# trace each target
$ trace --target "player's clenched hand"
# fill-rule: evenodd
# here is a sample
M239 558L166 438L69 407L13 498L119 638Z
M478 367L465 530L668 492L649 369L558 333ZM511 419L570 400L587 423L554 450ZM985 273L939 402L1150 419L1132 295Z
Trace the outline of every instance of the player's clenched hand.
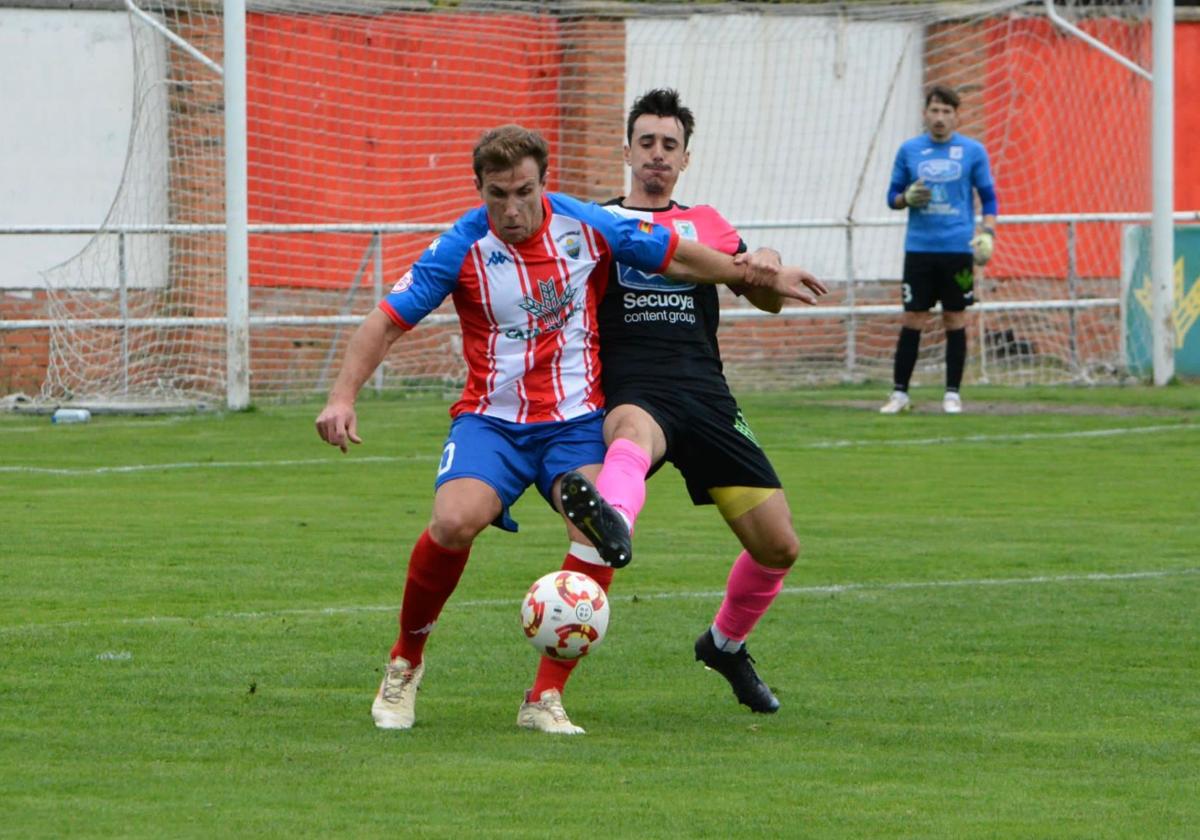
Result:
M908 186L904 193L906 205L910 207L919 208L926 206L930 203L932 196L931 190L925 183L919 178Z
M982 266L986 265L990 260L994 251L994 232L984 227L970 242L973 251L975 264Z
M775 250L768 248L760 248L752 253L744 252L734 255L734 264L745 268L744 283L749 286L756 287L772 287L782 267L781 255Z
M339 447L343 453L348 452L348 443L360 444L362 440L357 433L357 420L355 411L352 404L336 403L328 403L319 415L315 422L317 432L322 439L331 445Z

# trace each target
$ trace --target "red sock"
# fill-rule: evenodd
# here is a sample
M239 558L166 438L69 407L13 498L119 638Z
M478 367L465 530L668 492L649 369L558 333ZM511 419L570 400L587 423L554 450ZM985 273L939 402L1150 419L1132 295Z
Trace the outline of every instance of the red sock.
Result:
M528 699L538 700L544 691L552 689L562 692L572 672L579 660L562 660L541 656L534 683L528 694ZM567 554L561 569L580 572L593 578L607 594L615 570L611 567L584 562L571 554Z
M408 567L399 622L401 631L390 655L392 659L401 656L414 667L422 661L424 646L446 602L455 589L467 562L470 549L451 550L437 544L425 529L413 549Z

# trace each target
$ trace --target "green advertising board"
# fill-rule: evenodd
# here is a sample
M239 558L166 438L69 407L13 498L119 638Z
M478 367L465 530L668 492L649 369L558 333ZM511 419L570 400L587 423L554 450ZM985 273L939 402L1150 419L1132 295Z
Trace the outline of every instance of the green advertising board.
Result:
M1149 226L1127 226L1124 231L1121 307L1122 311L1122 341L1127 367L1130 373L1139 376L1150 376L1153 371L1151 331L1150 233ZM1173 280L1174 298L1173 316L1175 339L1175 373L1180 376L1200 377L1200 282L1200 225L1175 227Z

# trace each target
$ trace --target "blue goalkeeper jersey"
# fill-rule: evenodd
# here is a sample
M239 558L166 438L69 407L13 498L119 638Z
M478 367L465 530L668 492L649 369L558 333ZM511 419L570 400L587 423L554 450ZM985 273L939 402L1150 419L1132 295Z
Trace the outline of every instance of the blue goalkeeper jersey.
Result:
M987 154L982 144L975 140L955 133L946 142L936 142L926 133L905 141L897 151L888 192L888 203L920 177L933 193L930 203L922 208L910 207L905 247L909 252L972 253L970 242L974 234L974 191L980 191L984 214L995 214L996 208L993 183Z

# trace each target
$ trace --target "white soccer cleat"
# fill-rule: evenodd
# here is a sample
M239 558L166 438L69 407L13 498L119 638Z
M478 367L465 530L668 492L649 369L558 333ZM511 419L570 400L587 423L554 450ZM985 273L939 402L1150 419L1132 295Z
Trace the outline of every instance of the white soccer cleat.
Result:
M943 399L943 411L947 414L958 414L962 413L963 407L961 396L956 392L946 392Z
M518 714L517 725L523 728L536 730L552 734L572 735L585 733L584 729L571 722L564 709L560 692L552 688L543 692L537 703L527 699L521 706Z
M907 393L902 391L893 391L888 400L880 409L880 414L897 414L903 412L911 411L911 402Z
M372 706L372 715L377 727L384 729L412 729L415 719L415 700L424 672L424 662L415 668L411 667L407 660L397 656L386 666L384 678Z

